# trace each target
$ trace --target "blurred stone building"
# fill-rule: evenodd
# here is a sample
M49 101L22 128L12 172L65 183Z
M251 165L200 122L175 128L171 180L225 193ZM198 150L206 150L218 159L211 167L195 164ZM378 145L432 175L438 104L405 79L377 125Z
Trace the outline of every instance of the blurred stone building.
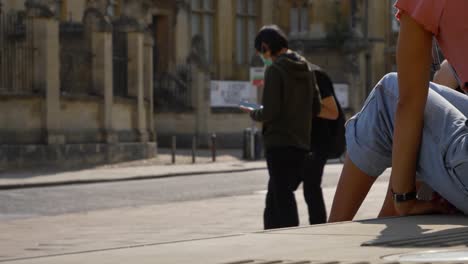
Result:
M381 0L377 1L365 0L277 0L274 12L274 22L287 31L290 39L291 47L304 55L312 62L320 66L330 74L334 82L348 85L348 112L352 113L359 110L368 94L376 83L385 73L396 70L395 65L395 47L398 30L398 24L394 17L395 11L393 7L395 0Z
M365 0L186 0L174 1L156 1L166 4L167 10L154 18L157 22L156 55L157 64L155 90L155 123L160 145L168 146L172 135L178 135L178 144L189 146L192 135L197 135L200 141L206 142L210 133L217 133L221 146L240 146L242 141L242 130L252 125L249 117L234 108L213 106L213 91L210 92L210 80L229 81L249 81L249 67L262 66L253 49L254 38L261 25L277 24L286 32L291 42L291 47L306 56L310 61L319 65L329 72L334 82L346 86L341 96L348 102L346 106L349 115L358 110L375 83L387 72L394 70L394 54L398 25L394 20L393 0L370 1ZM263 89L257 89L259 100Z
M171 1L157 1L166 7L153 18L156 26L155 58L158 62L155 74L155 123L159 145L169 146L171 136L177 135L177 146L191 146L191 140L195 135L200 146L208 146L210 134L216 134L220 147L240 147L242 143L242 132L244 128L252 126L252 122L246 114L239 111L237 107L232 105L226 107L222 105L213 106L212 89L211 81L241 81L232 85L244 85L249 79L251 65L262 66L254 55L253 42L258 29L263 25L273 23L273 6L271 0L187 0ZM236 88L233 86L231 96L236 99Z
M147 26L152 23L150 13L153 6L150 1L86 0L1 0L0 10L0 167L20 167L37 164L62 165L70 166L95 164L151 157L156 154L153 108L153 36Z
M200 146L209 146L211 135L216 133L219 147L241 147L243 128L254 126L249 117L232 104L221 104L213 98L221 94L232 100L243 98L242 92L249 90L256 100L260 100L263 88L249 87L251 67L263 67L253 48L254 37L262 25L277 24L287 33L293 48L329 72L334 82L347 88L341 94L347 102L347 109L350 114L358 110L374 84L387 72L395 69L394 54L398 26L393 17L393 0L370 1L366 0L0 0L0 167L38 163L79 165L152 157L156 154L156 145L169 147L172 136L177 136L178 147L189 147L194 136Z

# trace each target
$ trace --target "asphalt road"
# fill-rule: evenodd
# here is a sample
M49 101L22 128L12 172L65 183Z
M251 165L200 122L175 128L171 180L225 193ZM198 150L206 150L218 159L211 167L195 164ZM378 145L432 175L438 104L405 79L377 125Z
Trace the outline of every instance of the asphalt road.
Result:
M121 182L51 187L0 191L0 220L6 220L73 213L124 207L134 207L157 204L207 199L219 197L246 195L265 190L268 178L266 169L247 172L201 175ZM338 181L342 165L327 165L323 178L323 187L335 186ZM380 178L384 180L388 178L387 174Z

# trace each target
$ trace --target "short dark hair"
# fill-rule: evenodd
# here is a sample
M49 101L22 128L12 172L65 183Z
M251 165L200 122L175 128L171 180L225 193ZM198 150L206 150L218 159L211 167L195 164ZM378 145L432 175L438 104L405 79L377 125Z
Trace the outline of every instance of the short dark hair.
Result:
M286 36L282 30L278 26L274 25L269 25L261 28L257 35L255 39L255 48L258 52L262 52L262 43L267 44L272 54L275 55L283 48L288 48L288 41Z

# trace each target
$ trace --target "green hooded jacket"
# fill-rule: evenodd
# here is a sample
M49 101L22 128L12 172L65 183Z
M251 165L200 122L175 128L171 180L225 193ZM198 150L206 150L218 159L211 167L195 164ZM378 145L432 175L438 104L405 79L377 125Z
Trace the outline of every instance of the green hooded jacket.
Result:
M312 117L320 112L320 96L313 72L310 70L312 66L302 57L296 53L293 52L282 55L275 60L273 64L266 69L264 84L264 91L262 101L263 108L251 112L251 116L253 120L263 123L263 136L265 148L268 149L278 147L294 147L306 150L310 149L310 140Z

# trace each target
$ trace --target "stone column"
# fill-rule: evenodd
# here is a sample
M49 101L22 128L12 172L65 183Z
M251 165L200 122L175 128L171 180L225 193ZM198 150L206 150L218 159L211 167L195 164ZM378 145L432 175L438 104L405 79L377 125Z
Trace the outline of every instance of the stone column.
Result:
M144 52L144 82L145 98L148 103L147 110L147 123L149 135L149 141L156 141L154 122L154 113L153 90L153 81L154 75L153 77L154 72L153 65L153 52L154 42L153 38L150 33L145 35Z
M113 93L112 48L112 35L111 31L104 31L100 32L92 32L92 51L93 55L92 68L92 78L93 86L104 95L104 117L103 128L105 135L105 143L116 143L118 139L114 131L114 127L112 122L113 106Z
M128 33L128 56L129 60L128 67L128 92L130 96L137 96L137 129L141 142L148 142L148 137L144 96L144 60L143 56L144 48L144 33L141 31L133 31Z
M373 10L369 14L368 24L369 30L369 37L372 44L371 47L371 61L372 73L371 84L372 86L378 82L385 74L385 64L386 58L385 54L386 40L387 27L390 17L387 12L388 12L387 5L388 5L387 1L369 1L369 10Z
M195 129L198 140L198 144L203 147L206 147L210 145L210 131L208 131L208 123L210 119L211 110L210 99L210 78L208 74L203 70L195 65L193 65L192 70L192 82L193 100L195 108Z
M26 5L28 16L32 21L32 34L35 51L34 58L34 90L44 91L46 100L45 107L45 126L46 136L45 140L47 144L64 144L65 140L60 121L61 117L60 112L60 65L59 52L60 48L59 41L59 24L54 15L47 6L34 1L27 1Z
M209 146L209 138L208 123L210 119L211 110L210 93L210 77L209 64L206 59L206 52L203 38L200 36L195 36L192 40L192 46L188 61L190 63L191 75L191 85L190 89L192 93L191 95L192 103L195 109L195 132L198 138L198 143L202 146Z
M232 11L235 6L233 1L218 1L217 24L218 28L226 30L218 30L215 35L216 37L217 45L222 48L219 49L218 54L219 79L223 80L228 78L232 76L233 70L233 58L232 54L235 54L235 46L234 34L231 32L236 32L236 26L232 23L235 21L234 14Z

